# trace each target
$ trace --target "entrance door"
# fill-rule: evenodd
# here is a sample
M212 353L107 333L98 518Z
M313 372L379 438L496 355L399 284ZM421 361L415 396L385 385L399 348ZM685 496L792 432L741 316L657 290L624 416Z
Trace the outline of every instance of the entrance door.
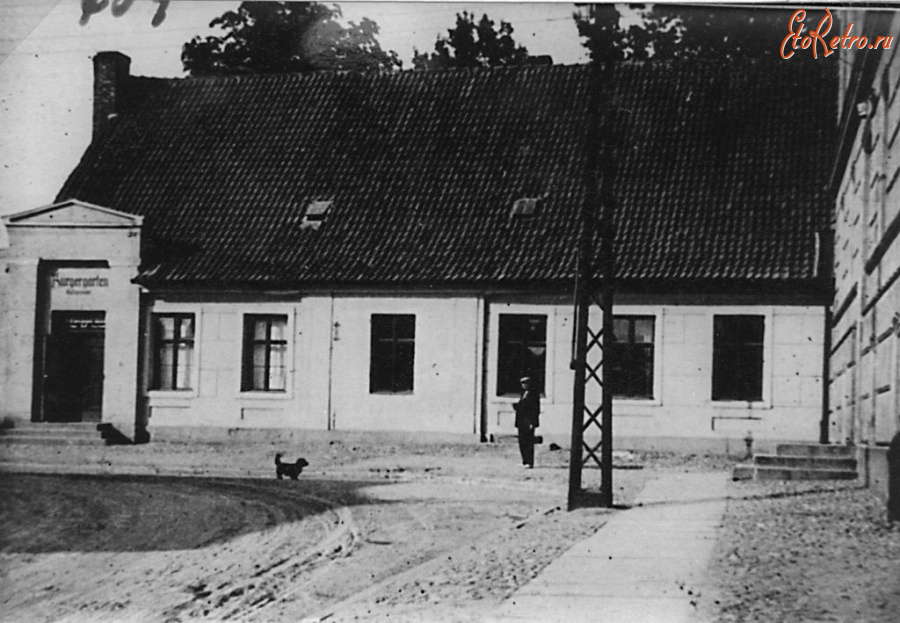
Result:
M48 422L100 422L102 411L105 313L94 311L53 311L51 318L51 333L47 336L46 347L44 390L44 419Z

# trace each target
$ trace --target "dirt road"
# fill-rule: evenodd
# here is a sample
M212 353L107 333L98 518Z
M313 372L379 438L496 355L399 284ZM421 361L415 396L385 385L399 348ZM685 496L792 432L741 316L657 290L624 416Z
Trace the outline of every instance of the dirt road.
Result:
M883 502L855 481L787 482L744 482L731 484L729 502L714 559L708 571L712 589L703 601L708 620L724 623L768 623L772 621L799 622L814 621L831 622L890 623L900 620L900 526L888 524Z
M102 449L89 459L50 448L10 448L6 461L28 456L38 465L72 472L87 464L119 476L0 475L0 621L302 621L483 621L514 591L575 542L600 528L612 512L596 509L564 512L567 455L540 447L537 470L520 469L514 444L433 445L336 442L296 444L288 450L309 457L311 466L298 482L273 479L274 444L151 444L139 447ZM708 587L699 601L705 620L728 622L807 621L896 621L900 603L900 530L884 523L881 503L856 483L733 483ZM627 504L646 481L665 470L726 469L728 460L644 454L614 471L617 504ZM599 471L586 471L587 487L599 480ZM242 474L241 478L209 477L222 473Z
M600 528L610 511L586 510L570 513L562 511L567 473L564 455L544 451L535 470L520 470L510 445L379 450L375 454L355 449L353 460L314 457L315 468L296 482L271 478L171 478L155 476L100 476L0 475L2 592L0 618L5 621L188 621L192 620L297 621L307 617L334 620L478 620L577 540ZM647 477L644 470L617 470L618 502L628 501Z

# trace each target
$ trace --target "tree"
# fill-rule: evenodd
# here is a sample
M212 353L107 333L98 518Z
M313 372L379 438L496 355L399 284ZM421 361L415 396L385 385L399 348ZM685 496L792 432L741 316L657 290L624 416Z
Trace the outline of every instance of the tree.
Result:
M623 60L633 56L633 51L629 51L628 32L620 26L621 15L617 7L611 4L590 5L587 13L575 12L574 17L579 35L585 40L581 43L589 50L590 59L594 62L605 62Z
M399 68L402 64L396 53L383 51L377 39L378 25L366 17L358 24L351 22L346 26L340 23L341 12L337 6L330 7L314 2L242 2L236 11L229 11L210 22L210 27L226 30L222 36L195 37L183 46L182 59L185 70L194 76L265 73L305 72L319 70L387 71Z
M725 10L700 7L681 7L670 5L655 5L649 12L650 20L660 29L668 29L672 34L659 51L663 56L688 56L704 58L741 58L767 60L782 60L780 54L781 44L787 32L793 9L730 8Z
M793 9L729 8L662 4L649 6L639 4L628 6L637 22L626 28L621 25L621 15L614 5L593 6L589 13L575 13L575 18L578 31L590 53L591 59L599 62L621 60L665 60L683 58L780 60L781 44L787 32ZM818 18L808 17L807 22L818 23Z
M512 36L514 28L507 22L501 21L499 29L495 29L495 23L485 15L476 24L474 14L465 12L456 15L456 27L448 30L448 37L438 37L434 47L435 52L430 54L414 50L413 65L415 69L442 69L458 67L488 67L518 65L533 62L525 47L517 45Z

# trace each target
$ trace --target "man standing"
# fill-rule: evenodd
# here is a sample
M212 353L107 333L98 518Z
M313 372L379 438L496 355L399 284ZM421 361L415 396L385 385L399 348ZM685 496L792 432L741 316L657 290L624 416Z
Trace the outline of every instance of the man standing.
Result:
M530 469L534 464L534 453L535 429L539 426L540 400L538 392L533 389L532 379L526 376L520 379L523 392L521 397L514 407L516 413L515 424L518 431L518 439L520 451L524 467Z

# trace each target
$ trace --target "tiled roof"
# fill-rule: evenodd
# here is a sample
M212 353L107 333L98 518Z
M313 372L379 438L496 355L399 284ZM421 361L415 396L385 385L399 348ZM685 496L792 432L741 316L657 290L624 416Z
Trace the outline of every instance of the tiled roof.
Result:
M150 286L285 286L309 284L518 285L572 280L580 209L582 202L589 71L586 66L535 67L382 74L324 73L149 81L135 78L146 96L91 145L58 197L73 198L144 216L144 265L140 280ZM774 66L680 63L623 64L614 68L605 88L612 92L621 160L616 183L619 275L624 279L808 279L814 275L815 233L828 223L827 166L835 124L836 97L833 81L787 62ZM302 226L306 208L317 199L333 202L320 228ZM513 203L522 197L540 197L535 215L510 218Z

